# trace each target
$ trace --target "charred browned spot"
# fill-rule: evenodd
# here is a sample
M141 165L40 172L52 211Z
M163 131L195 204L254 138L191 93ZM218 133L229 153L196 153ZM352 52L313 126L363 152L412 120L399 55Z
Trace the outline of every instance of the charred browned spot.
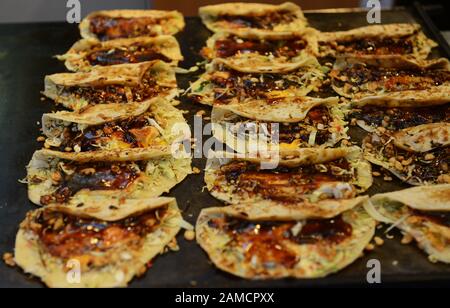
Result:
M114 18L103 16L96 16L90 19L90 31L96 35L102 41L103 41L121 38L129 38L141 36L154 36L158 34L154 29L154 25L164 25L168 19L164 18L138 17L134 18Z
M129 248L139 246L145 236L156 228L167 211L167 207L150 211L115 222L107 222L94 219L84 219L59 212L43 211L36 217L31 225L33 231L38 235L41 242L47 251L53 256L65 259L107 251L112 248L123 245Z
M262 41L246 39L241 39L232 36L228 38L215 41L215 46L217 57L226 58L233 56L239 53L243 54L248 53L257 53L263 55L267 55L272 54L276 57L283 57L292 58L298 55L301 51L305 49L307 45L306 41L300 38L285 40L269 41L271 40Z
M352 226L343 220L340 215L332 219L316 220L309 220L302 224L300 231L296 234L292 233L296 222L267 222L249 221L228 217L211 219L208 223L210 227L222 230L228 234L232 239L228 244L243 249L245 257L247 262L252 262L253 258L256 258L257 262L266 267L273 265L280 265L289 268L293 268L300 260L298 255L287 247L287 242L293 242L301 245L308 244L315 244L321 242L324 244L337 244L343 241L352 235Z
M240 15L222 14L217 17L216 21L224 21L230 24L234 27L239 28L247 27L251 28L264 29L272 29L276 25L283 24L287 24L293 22L297 17L294 13L284 10L269 12L263 15Z
M172 60L157 50L155 46L149 45L145 45L133 44L135 45L124 47L119 47L107 50L103 49L95 50L90 53L86 56L87 61L92 65L96 65L105 66L129 63L138 63L148 61L159 60L170 63Z

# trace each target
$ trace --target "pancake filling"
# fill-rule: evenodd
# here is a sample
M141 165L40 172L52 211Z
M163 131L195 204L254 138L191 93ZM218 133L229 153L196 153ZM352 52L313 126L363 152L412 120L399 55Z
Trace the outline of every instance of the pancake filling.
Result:
M132 38L142 36L155 36L159 33L154 31L155 26L163 27L167 23L168 19L166 18L139 17L133 18L123 18L121 17L113 18L105 16L96 16L90 19L90 31L96 35L101 41L123 38Z
M211 219L208 223L209 227L225 232L232 239L226 245L244 250L245 261L251 263L257 262L264 264L265 268L270 268L276 265L281 265L287 268L294 268L296 264L300 261L299 256L289 246L289 244L305 245L312 245L324 242L331 245L339 244L352 235L352 226L343 220L341 215L331 219L315 220L307 220L303 222L278 222L256 221L248 221L228 216L224 217Z
M214 190L219 191L223 190L221 181L225 181L233 193L250 196L260 196L264 199L279 201L289 203L289 202L306 201L315 202L326 199L344 199L353 198L356 194L356 189L352 184L346 183L354 179L354 171L351 165L344 157L340 159L322 164L308 165L292 168L280 166L278 168L269 170L261 169L259 164L242 161L233 161L221 167L218 175L218 179Z
M160 60L169 63L173 61L159 51L152 45L143 45L139 43L135 43L129 46L118 47L110 49L106 49L98 48L89 53L86 57L86 60L93 66L97 65L104 66L115 65L129 63L138 63L147 61Z
M230 25L234 28L252 28L268 30L273 30L276 25L289 24L297 19L296 15L290 11L284 10L277 11L269 12L263 15L256 15L252 14L246 15L240 15L222 14L216 17L216 22L225 22Z

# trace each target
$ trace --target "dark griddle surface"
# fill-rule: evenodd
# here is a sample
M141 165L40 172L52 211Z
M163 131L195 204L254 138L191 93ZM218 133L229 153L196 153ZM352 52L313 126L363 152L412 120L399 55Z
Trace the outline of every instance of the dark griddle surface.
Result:
M44 75L66 71L63 65L51 56L63 53L79 38L77 26L60 23L0 25L0 197L0 254L13 251L16 231L26 212L35 208L27 199L27 187L17 181L26 175L25 167L39 145L35 140L39 136L40 120L43 113L56 109L50 101L40 101ZM393 232L395 239L385 239L384 245L369 253L342 271L326 278L313 280L300 280L288 279L272 281L248 281L231 276L214 268L205 254L196 243L185 241L181 232L178 237L180 249L176 254L172 252L156 258L153 266L144 277L134 280L130 286L137 287L187 287L195 285L199 287L285 287L345 285L366 285L366 264L369 259L376 258L380 260L382 268L382 281L391 283L404 282L450 281L450 266L429 263L425 254L413 245L400 245L400 234ZM222 205L206 192L202 192L203 184L203 174L190 176L168 195L176 197L185 219L194 224L201 208ZM186 60L180 66L187 68L202 60L197 53L210 35L198 18L186 18L186 29L177 36ZM328 14L306 14L312 26L324 31L344 30L366 25L365 13L350 13ZM29 277L16 268L10 268L0 261L0 287L43 287L38 279ZM418 22L406 9L382 12L383 23L404 22ZM369 194L407 187L397 181L388 184L377 178ZM201 109L211 111L208 107L193 104L183 97L179 108L190 111L185 115L191 125L194 114ZM180 88L187 88L189 83L197 78L198 73L178 76ZM193 165L203 170L205 159L195 159ZM361 131L352 128L352 135L358 140L361 136ZM382 230L377 231L384 238ZM395 260L398 264L392 265Z

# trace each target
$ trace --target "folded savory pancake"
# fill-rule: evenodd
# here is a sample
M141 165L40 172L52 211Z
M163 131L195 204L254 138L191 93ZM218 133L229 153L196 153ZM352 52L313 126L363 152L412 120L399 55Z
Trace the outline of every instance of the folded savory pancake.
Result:
M269 39L261 40L244 38L230 34L221 33L217 33L207 40L207 46L202 49L201 54L207 59L211 60L216 58L220 58L222 63L235 70L243 72L276 72L280 73L294 70L300 67L309 65L317 52L317 43L315 30L311 29L307 29L300 35L292 36L282 39Z
M87 72L71 73L62 73L45 76L45 91L42 93L56 102L61 104L68 109L77 110L84 108L89 105L102 104L140 102L147 100L154 97L163 97L170 100L178 95L177 83L174 70L168 63L158 60L134 64L123 64L111 66L99 66L93 67L91 71Z
M333 100L325 100L306 111L302 114L304 106L300 104L281 104L275 105L267 104L262 111L247 104L237 105L218 105L213 108L212 114L213 136L239 153L251 152L251 149L279 146L281 150L316 147L325 148L334 146L342 140L347 138L344 116L338 105L338 99Z
M221 32L230 33L242 37L261 39L268 38L282 38L290 36L294 33L299 32L307 26L307 22L300 7L290 2L287 2L279 5L275 5L254 3L228 3L204 6L199 9L199 15L208 29L214 32Z
M114 155L107 153L66 153L49 150L40 150L35 152L27 168L28 195L30 200L37 205L59 204L70 206L88 203L101 205L105 204L119 206L129 199L154 198L168 191L191 173L191 157L176 158L169 153L147 148L137 153L125 150L119 151Z
M266 158L253 158L249 155L240 155L217 152L208 158L205 176L206 187L214 197L231 204L266 201L276 207L282 208L286 207L309 212L312 208L319 213L332 209L336 210L349 208L365 197L356 197L358 193L364 191L370 187L372 183L371 168L369 163L363 160L360 149L356 147L350 148L312 149L302 149L280 152L278 164L270 169L264 165Z
M176 11L146 10L110 10L106 11L97 11L90 14L80 23L80 33L83 38L91 38L103 41L124 38L145 37L163 35L174 35L183 29L185 25L183 16L180 12Z
M163 99L155 98L141 103L117 104L107 104L95 105L79 111L72 112L66 111L44 114L42 120L42 129L47 138L45 142L46 147L57 151L74 152L99 152L115 154L121 150L128 150L130 154L134 151L138 152L143 149L150 148L169 151L173 142L183 139L182 131L177 128L182 124L187 125L182 113L170 103Z
M444 58L426 61L419 61L402 58L392 59L367 59L363 60L356 58L338 58L333 69L330 73L333 89L339 94L350 99L360 106L367 104L392 107L402 107L417 106L418 104L435 105L446 103L450 101L450 62Z
M142 199L130 206L117 208L112 206L99 212L86 212L83 207L71 208L56 206L50 206L29 212L26 218L21 224L16 238L15 253L15 262L27 273L37 276L49 287L125 287L134 276L143 275L147 269L149 262L158 255L163 253L166 246L174 239L182 224L182 218L175 199L171 198ZM74 271L79 271L79 281L76 281L77 275L71 275Z
M83 39L78 41L63 55L57 56L58 60L65 61L66 68L71 71L89 71L95 66L107 66L131 63L139 63L148 61L159 60L166 62L173 66L177 66L179 61L183 60L178 42L173 36L158 36L156 37L144 37L124 39L119 39L103 42L93 39Z
M271 213L252 213L251 209L259 204L251 203L238 208L232 206L202 209L196 225L197 241L206 252L215 266L222 270L237 276L249 279L277 279L286 277L305 278L314 278L323 277L340 270L349 265L359 257L373 236L375 229L375 221L364 210L361 206L346 211L331 218L311 219L298 217L294 212L290 218L282 219Z
M450 184L443 184L441 185L433 185L410 188L399 191L374 195L364 206L370 215L375 219L385 223L391 224L400 229L403 233L411 235L417 242L420 248L424 250L429 256L430 262L440 261L450 264Z
M343 55L361 58L375 58L379 59L388 58L402 57L406 56L418 59L426 59L432 48L438 46L434 41L426 37L420 29L420 25L416 24L388 24L386 25L373 25L352 29L347 31L325 32L320 33L318 37L319 53L321 57L330 56L339 56Z
M236 104L250 101L263 100L269 103L274 103L286 100L291 100L305 96L312 91L316 91L320 87L325 76L326 68L320 66L315 58L310 58L310 61L303 66L287 73L245 73L229 68L223 64L223 59L216 59L211 63L206 66L206 72L200 76L200 78L191 84L189 96L194 101L208 105Z
M389 171L402 180L412 185L420 185L442 183L450 183L450 175L449 171L450 159L449 137L450 131L450 123L435 123L431 124L425 124L404 129L396 132L374 133L369 134L363 141L364 157L372 163L381 166Z
M425 124L442 123L450 123L450 103L439 105L430 106L419 103L415 106L405 107L388 107L373 105L365 105L360 107L355 104L350 113L350 117L355 120L357 125L369 132L374 132L376 129L381 127L381 130L398 131Z

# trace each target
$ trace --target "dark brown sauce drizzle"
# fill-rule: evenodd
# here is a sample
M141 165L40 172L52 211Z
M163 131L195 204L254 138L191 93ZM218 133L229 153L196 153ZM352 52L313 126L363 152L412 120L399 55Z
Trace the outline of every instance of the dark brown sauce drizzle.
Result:
M214 94L215 103L220 104L227 104L230 99L243 96L261 99L266 99L269 93L274 90L279 91L286 90L292 88L297 88L305 86L301 82L297 82L286 77L285 74L272 74L268 73L262 74L255 74L244 73L232 70L218 68L218 71L224 72L228 76L227 78L221 74L213 74L210 79L210 82L215 86L216 90ZM294 75L300 79L304 73L300 71L296 71L289 74ZM224 92L226 88L228 92Z
M270 40L262 41L252 40L246 39L242 39L242 42L238 42L236 37L231 37L216 41L215 46L217 57L226 58L236 55L238 53L257 53L263 55L273 54L276 57L283 57L292 58L298 55L301 50L305 49L307 45L306 41L302 40L301 38L297 38L286 40L268 41Z
M349 53L364 54L383 55L398 54L405 55L413 53L413 43L407 36L402 38L366 39L362 39L347 41L332 42L330 43L326 42L322 42L321 45L327 45L333 49L337 50L340 53Z
M129 63L138 63L148 61L159 60L170 63L172 60L164 55L160 52L156 50L153 46L144 46L136 44L128 47L117 48L105 50L95 50L88 54L86 58L91 65L96 65L105 66Z
M283 242L290 241L301 245L325 242L333 245L340 243L352 235L352 226L343 220L341 215L332 219L316 220L309 220L302 226L301 230L298 234L294 235L292 229L296 223L294 222L253 222L229 217L212 219L207 224L212 228L217 228L223 230L233 239L228 245L236 246L244 249L246 261L250 263L253 257L257 257L259 262L264 264L267 268L278 264L288 268L292 268L299 262L299 257L292 251L287 248Z
M59 151L63 151L68 147L73 149L75 145L81 146L80 147L81 152L90 151L99 151L99 145L104 140L109 141L111 137L124 143L129 145L130 148L144 147L148 146L140 141L137 134L145 127L150 128L146 116L152 118L151 114L147 113L142 115L124 120L113 122L109 122L103 125L93 126L89 127L81 132L77 129L77 124L75 123L65 128L63 135L64 135L64 140L59 147Z
M127 95L127 86L119 85L111 85L91 87L92 86L84 87L78 87L74 86L70 87L62 87L63 95L73 95L78 98L82 98L86 100L91 104L101 104L122 103L126 103L130 100L134 102L140 102L156 96L164 90L151 75L150 71L147 71L138 85L130 87L132 97L128 98Z
M115 222L109 222L92 219L84 219L60 212L44 211L39 214L34 220L32 225L33 231L39 235L40 240L46 249L51 255L65 259L95 252L104 252L120 243L134 245L138 245L144 236L153 231L159 224L161 219L167 211L167 207L150 211Z
M97 190L118 190L127 188L130 185L139 177L140 173L145 167L145 162L135 162L135 164L118 162L114 163L104 162L79 164L73 162L65 164L66 168L74 171L71 175L57 171L62 179L55 184L57 188L53 194L42 196L40 201L44 206L53 202L63 203L66 202L75 194L82 189ZM139 170L136 170L136 164L139 168Z
M227 182L233 186L237 192L244 191L250 194L259 194L266 199L276 200L284 202L291 202L295 200L303 200L303 194L310 192L318 188L320 184L326 181L342 181L347 182L353 177L349 174L335 174L337 170L345 169L349 170L350 166L347 160L342 158L338 160L324 164L326 170L318 168L318 165L310 165L293 168L281 167L271 170L262 170L259 165L245 162L234 161L221 167L221 171Z
M355 64L346 68L339 73L340 76L346 76L346 80L345 82L339 79L339 77L334 79L337 86L343 87L346 83L356 87L372 81L377 81L382 83L384 89L388 91L420 90L427 89L434 86L438 86L450 81L450 72L443 70L434 70L430 69L426 70L412 69L395 69L367 66L360 64Z
M412 159L411 165L415 164L410 177L431 183L436 183L437 179L440 175L448 172L448 166L450 166L450 148L448 147L435 149L435 150L424 153L419 153L407 151L397 148L392 142L388 143L388 136L382 136L379 142L373 143L371 144L375 147L370 151L382 151L383 155L385 155L387 160L392 157L398 158L400 155L406 160ZM434 158L428 160L424 159L426 154L433 154Z
M266 125L267 130L273 136L278 133L279 139L279 143L287 143L289 144L296 140L300 140L305 143L309 141L310 132L305 128L300 125L311 125L316 127L320 124L324 125L324 129L317 130L315 141L315 145L321 145L330 140L331 134L329 130L327 129L329 124L332 120L328 108L323 106L318 106L311 109L307 115L302 121L301 123L282 123L258 122L259 125ZM248 119L238 117L231 122L242 124L242 128L244 129ZM262 130L263 127L258 128L258 130ZM253 120L249 123L255 123ZM273 124L279 124L276 126Z
M236 27L240 28L245 27L261 29L272 29L276 25L283 24L287 24L292 22L298 17L290 11L281 10L268 13L260 16L256 15L231 15L225 14L217 16L217 21L225 21L232 24Z
M390 108L374 106L364 106L363 108L359 109L352 113L353 118L364 120L366 124L378 127L382 126L383 120L387 118L388 126L385 128L392 130L397 130L420 125L441 122L450 122L450 104L430 107L402 107Z
M437 224L450 228L450 212L436 211L428 211L412 210L413 214L413 215L426 218Z
M121 38L129 38L141 36L154 36L157 34L153 29L153 25L158 25L164 22L164 19L157 19L148 17L126 18L114 18L103 16L95 16L90 21L90 31L95 34L102 41L103 41Z

